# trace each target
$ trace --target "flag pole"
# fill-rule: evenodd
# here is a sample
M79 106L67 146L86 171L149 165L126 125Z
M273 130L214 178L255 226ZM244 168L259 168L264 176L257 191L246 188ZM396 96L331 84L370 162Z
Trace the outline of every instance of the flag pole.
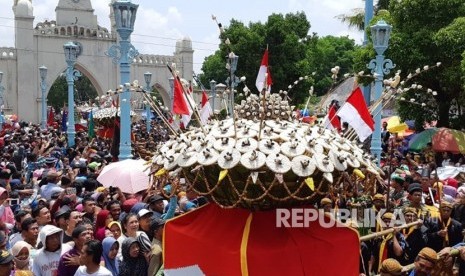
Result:
M266 92L268 89L268 68L267 71L265 74L265 79L263 88L261 92L259 90L259 93L263 93L262 103L263 105L263 114L260 114L260 120L258 137L258 141L262 140L261 139L261 133L263 126L263 122L265 117L266 111L265 112L266 102ZM268 43L267 45L266 52L268 52Z
M163 122L174 135L179 136L179 133L175 130L172 127L169 123L168 121L161 111L157 105L152 102L152 100L148 94L143 90L142 89L142 93L144 98L147 102L154 110L157 114L162 120Z
M167 64L167 66L172 75L175 79L175 81L177 80L180 84L183 94L185 95L187 94L178 75L173 71L171 67ZM200 122L200 115L195 105L194 108L186 95L187 102L193 111L193 112L197 120ZM204 134L207 135L207 133L205 129L201 123L200 126Z

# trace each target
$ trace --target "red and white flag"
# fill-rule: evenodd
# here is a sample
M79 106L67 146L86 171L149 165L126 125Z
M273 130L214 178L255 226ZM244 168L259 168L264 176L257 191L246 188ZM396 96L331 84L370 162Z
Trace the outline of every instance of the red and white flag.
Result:
M339 118L336 113L338 113L334 104L332 104L329 109L328 113L325 118L324 122L324 126L329 129L335 129L340 130L341 128L341 123Z
M195 102L192 96L193 88L192 89L192 84L190 83L189 87L186 92L186 93L183 94L185 100L187 104L187 109L188 107L189 114L183 114L181 120L184 128L187 128L189 122L190 122L193 112L191 106L195 106Z
M265 84L266 84L268 93L271 90L272 80L268 64L268 49L266 49L262 59L261 64L256 80L256 86L259 92L261 92L265 88Z
M361 142L365 141L365 139L373 133L374 129L374 122L372 117L368 109L361 90L358 86L347 99L343 106L338 110L337 115L340 117L342 121L347 122L354 130L357 134Z
M202 93L202 100L200 114L200 119L203 125L207 124L209 118L213 113L208 97L207 93L204 90Z
M174 83L173 107L173 114L177 114L188 115L190 114L188 106L188 104L183 94L182 84L180 83L179 79L175 78Z

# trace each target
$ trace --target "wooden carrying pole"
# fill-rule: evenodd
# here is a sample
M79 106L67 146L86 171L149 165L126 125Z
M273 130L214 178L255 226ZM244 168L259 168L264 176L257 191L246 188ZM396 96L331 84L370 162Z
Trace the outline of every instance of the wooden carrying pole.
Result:
M394 232L394 228L390 228L390 229L385 230L367 235L360 237L360 240L361 242L370 240L381 236L389 234L393 232ZM416 226L424 223L420 220L417 221L413 222L397 227L396 228L400 229L409 228L413 226Z

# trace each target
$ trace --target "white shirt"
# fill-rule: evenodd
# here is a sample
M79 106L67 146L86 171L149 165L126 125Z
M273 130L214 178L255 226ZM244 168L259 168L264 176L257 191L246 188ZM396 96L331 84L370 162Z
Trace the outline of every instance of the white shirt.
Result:
M75 276L113 276L113 274L106 268L102 266L99 267L99 270L91 274L87 273L87 269L86 266L80 266L74 275Z

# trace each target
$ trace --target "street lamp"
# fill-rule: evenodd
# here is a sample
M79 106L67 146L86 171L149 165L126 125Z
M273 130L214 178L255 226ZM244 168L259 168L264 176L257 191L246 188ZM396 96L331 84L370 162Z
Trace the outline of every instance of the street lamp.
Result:
M120 0L114 2L112 6L115 18L116 29L120 37L119 45L112 45L106 54L113 59L113 61L116 65L119 61L121 83L123 84L123 92L120 98L120 129L119 160L129 159L132 158L131 147L131 137L130 100L131 96L128 87L125 83L130 83L130 65L135 57L139 54L135 48L130 42L130 36L134 29L134 25L136 17L138 6L137 4L133 4L130 0Z
M384 75L389 74L390 70L395 67L392 61L384 58L384 52L388 47L390 35L393 26L388 25L385 21L381 20L371 27L371 31L373 46L377 54L375 59L372 59L367 66L371 71L375 78L375 91L374 100L375 102L381 98L383 87L383 81ZM379 165L382 150L381 145L381 112L382 106L380 103L373 112L375 122L374 131L372 135L371 146L370 150L372 154L377 160Z
M212 108L213 114L215 109L216 92L216 82L215 80L211 80L210 83L210 95L212 99Z
M4 103L5 103L3 94L4 92L4 86L2 85L3 75L4 74L1 70L0 72L0 130L1 132L3 128L4 118L4 112L3 114Z
M228 60L227 69L228 69L230 74L229 75L226 81L229 87L228 104L227 109L228 107L228 112L231 116L235 116L233 115L234 107L234 91L235 87L239 84L240 80L239 79L235 74L237 68L238 60L239 56L236 55L232 52L230 52L228 56Z
M45 97L46 87L46 82L45 82L47 75L47 69L48 68L43 65L39 67L40 78L41 80L40 88L41 86L41 107L42 111L41 120L41 130L45 130L47 126L46 101Z
M145 107L146 107L146 128L148 133L150 133L151 129L151 112L150 105L147 103ZM144 73L144 77L146 84L146 94L147 92L150 98L150 94L151 90L150 86L152 75L153 74L149 72L145 72L147 73Z
M81 73L73 68L80 53L80 46L76 45L75 43L70 41L64 44L64 48L65 58L67 65L66 77L68 88L68 124L67 128L68 146L73 147L75 144L75 134L74 107L74 81L81 77Z

